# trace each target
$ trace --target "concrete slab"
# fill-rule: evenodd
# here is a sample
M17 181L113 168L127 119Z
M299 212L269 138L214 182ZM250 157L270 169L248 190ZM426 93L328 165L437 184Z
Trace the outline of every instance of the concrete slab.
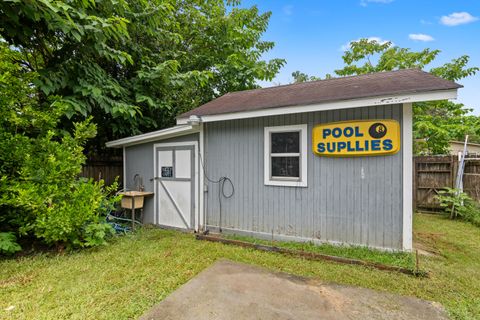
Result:
M165 319L200 319L273 319L277 320L288 319L394 319L402 320L429 319L448 319L441 305L410 297L405 297L363 288L324 283L320 281L281 273L273 273L261 268L224 260L220 260L181 287L141 317L142 320Z

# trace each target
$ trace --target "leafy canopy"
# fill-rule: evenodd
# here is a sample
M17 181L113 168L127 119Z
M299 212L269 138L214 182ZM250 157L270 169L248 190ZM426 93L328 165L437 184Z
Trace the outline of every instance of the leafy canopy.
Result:
M273 47L273 42L260 40L266 29L271 13L260 13L256 7L239 8L240 1L124 0L87 1L83 0L61 1L50 0L32 1L19 0L0 2L0 35L22 54L18 62L39 75L35 83L40 93L40 103L46 103L51 95L58 96L66 107L65 113L69 120L62 125L71 131L73 122L92 116L94 123L100 124L97 145L101 146L107 140L151 130L173 124L175 116L227 92L255 88L257 80L271 80L285 62L281 59L261 60L261 56Z
M467 133L471 136L470 141L480 142L480 118L471 114L472 109L467 108L462 104L446 101L434 101L430 102L415 103L413 107L414 119L413 125L416 153L443 154L448 152L449 140L463 140ZM402 48L395 46L390 42L381 43L375 40L361 39L351 43L349 48L343 54L344 67L334 71L336 76L346 76L410 68L426 69L428 65L434 62L441 50L424 49L418 52L412 51L408 48ZM468 67L469 57L464 55L440 66L427 70L432 74L451 81L457 81L469 76L475 75L480 69L476 67ZM299 82L317 79L297 71L292 74L295 82ZM327 73L326 78L332 77Z
M335 74L339 76L344 76L364 74L368 73L413 68L423 69L432 62L433 62L441 51L427 48L419 52L413 52L408 48L402 48L395 46L390 42L380 43L376 40L361 39L358 41L352 42L342 57L345 65L342 69L335 70ZM451 81L456 81L475 74L480 69L477 67L467 67L469 61L469 57L465 55L439 67L430 69L429 72L435 75Z

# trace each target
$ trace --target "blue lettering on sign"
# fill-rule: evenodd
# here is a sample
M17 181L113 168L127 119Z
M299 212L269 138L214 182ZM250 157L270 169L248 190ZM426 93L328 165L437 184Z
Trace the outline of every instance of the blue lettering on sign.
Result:
M348 141L347 144L347 150L348 152L352 152L356 151L356 149L351 147L351 141Z
M394 142L390 139L360 139L359 140L355 139L344 141L331 141L319 142L316 147L316 153L354 153L359 152L392 151L394 148ZM340 127L328 128L324 128L322 132L323 138L326 139L338 138L342 139L343 137L348 138L365 137L359 126L350 126L342 128Z
M359 130L359 127L357 127L359 126L355 127L355 136L358 137L363 137L363 132L362 134Z
M364 149L360 147L360 141L355 141L356 151L364 151Z
M323 139L327 138L328 136L332 136L336 138L343 136L348 138L353 136L358 137L362 137L365 135L359 130L361 129L357 126L355 127L346 127L342 130L341 128L337 127L332 129L326 128L322 130Z
M334 128L332 131L332 133L333 137L338 138L342 135L342 130L339 128Z
M335 143L327 143L327 151L330 152L335 152Z
M393 149L392 141L391 139L387 139L383 141L383 148L385 151L389 151Z
M327 136L331 135L331 130L329 129L323 129L323 136L324 140Z
M344 136L347 137L351 137L354 133L354 132L353 128L349 127L346 127L344 130Z
M321 153L325 152L325 144L323 143L318 143L317 148L317 152Z

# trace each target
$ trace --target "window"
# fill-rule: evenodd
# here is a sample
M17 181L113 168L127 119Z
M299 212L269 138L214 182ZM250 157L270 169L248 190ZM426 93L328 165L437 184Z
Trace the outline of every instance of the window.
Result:
M264 160L264 166L265 174L264 181L265 185L292 186L307 187L307 124L304 125L281 126L271 127L265 127Z

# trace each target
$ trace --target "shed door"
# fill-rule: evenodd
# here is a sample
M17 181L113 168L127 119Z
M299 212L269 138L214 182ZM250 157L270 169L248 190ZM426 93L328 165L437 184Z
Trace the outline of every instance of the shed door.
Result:
M158 197L156 196L158 224L171 227L186 229L192 229L194 225L194 156L193 147L171 147L167 148L157 148L156 188Z

